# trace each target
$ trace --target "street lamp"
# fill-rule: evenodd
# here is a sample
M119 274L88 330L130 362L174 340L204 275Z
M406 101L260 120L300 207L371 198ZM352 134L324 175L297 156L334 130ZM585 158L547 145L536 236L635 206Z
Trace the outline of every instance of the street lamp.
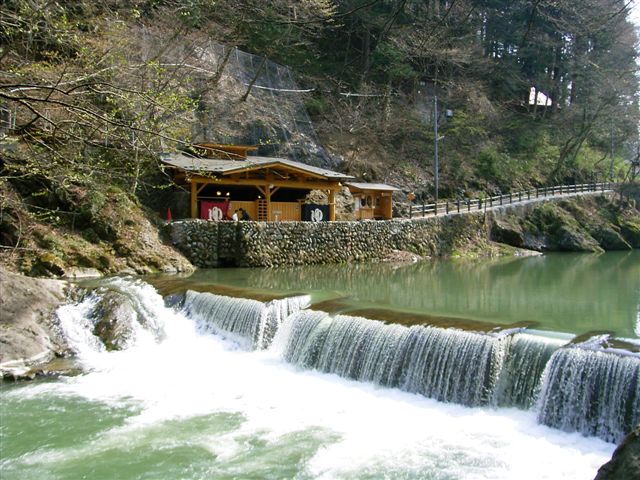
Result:
M438 98L436 94L434 94L434 137L435 141L434 160L434 171L435 203L437 205L439 197L439 140L445 139L445 136L439 136L438 131L439 118L438 111ZM447 108L445 111L446 118L451 118L453 115L453 111Z

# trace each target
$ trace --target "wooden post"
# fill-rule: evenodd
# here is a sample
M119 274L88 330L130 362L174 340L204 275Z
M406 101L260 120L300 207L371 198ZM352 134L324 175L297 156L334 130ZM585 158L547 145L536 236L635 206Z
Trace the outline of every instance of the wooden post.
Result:
M336 204L335 206L336 198L336 193L335 189L330 189L329 192L329 221L335 221L336 217Z
M191 182L191 218L196 218L197 216L197 184L193 179Z
M272 219L271 198L271 189L268 185L265 189L265 196L267 208L267 216L266 221L271 221Z
M386 197L388 201L386 203L386 213L385 218L388 219L392 219L393 215L393 198L391 193Z

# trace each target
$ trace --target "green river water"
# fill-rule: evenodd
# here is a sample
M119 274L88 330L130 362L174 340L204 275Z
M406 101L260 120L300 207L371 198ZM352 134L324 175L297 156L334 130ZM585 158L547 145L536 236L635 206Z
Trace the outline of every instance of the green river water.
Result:
M325 265L267 269L229 269L201 270L186 278L160 277L149 279L162 292L169 293L189 288L242 296L255 296L261 293L278 292L283 294L310 293L313 301L333 310L346 313L366 309L386 310L387 317L394 312L407 313L395 315L393 319L405 323L421 323L434 319L464 325L464 320L480 321L502 326L524 322L536 329L577 334L595 331L609 331L618 336L637 338L640 309L640 251L614 252L601 255L577 254L551 254L533 257L423 262L404 266L388 264Z
M201 332L187 316L165 307L160 296L192 289L249 298L268 298L295 293L310 293L312 303L334 313L361 313L405 323L456 324L482 330L524 324L547 335L571 336L604 331L637 342L640 331L640 251L599 255L546 255L541 257L472 261L437 261L398 267L391 265L357 265L200 271L189 277L154 276L143 280L111 280L112 284L131 295L143 311L164 327L160 341L142 333L137 344L119 353L91 349L86 327L87 306L81 303L58 312L77 346L78 358L89 372L78 376L20 384L3 383L0 388L0 478L45 480L80 479L379 479L593 479L598 467L608 460L616 445L602 440L541 425L534 411L491 406L469 407L437 401L418 395L292 365L284 361L278 348L248 352L229 339Z

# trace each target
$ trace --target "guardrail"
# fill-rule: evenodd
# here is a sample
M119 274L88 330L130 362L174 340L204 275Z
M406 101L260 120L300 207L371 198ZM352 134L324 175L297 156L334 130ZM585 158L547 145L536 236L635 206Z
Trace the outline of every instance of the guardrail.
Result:
M531 189L512 193L481 198L448 201L429 204L416 204L410 203L409 217L420 216L436 216L441 214L460 213L464 212L481 211L500 206L540 199L566 196L589 192L606 192L612 190L620 184L611 182L603 182L601 183L591 183L555 186Z

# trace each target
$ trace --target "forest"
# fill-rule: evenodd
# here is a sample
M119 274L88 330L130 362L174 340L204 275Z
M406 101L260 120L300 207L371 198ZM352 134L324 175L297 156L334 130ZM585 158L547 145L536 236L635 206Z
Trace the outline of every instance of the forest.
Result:
M639 155L638 35L628 16L634 0L450 0L263 0L110 0L90 1L6 0L0 13L0 174L2 246L13 249L28 236L38 248L53 248L52 232L84 230L82 241L92 243L116 235L103 208L114 195L133 208L157 208L171 183L159 166L158 152L185 148L197 141L258 144L269 154L284 156L315 149L326 152L307 161L351 173L360 180L386 182L417 195L419 201L434 199L434 150L439 147L440 198L454 198L555 184L608 180L632 180ZM289 140L296 134L271 113L275 97L279 108L300 104L312 125L305 149ZM270 97L260 95L267 63L287 67L298 88ZM256 57L252 70L244 71L244 82L229 81L232 61L239 51ZM208 60L214 45L219 50L214 62Z

